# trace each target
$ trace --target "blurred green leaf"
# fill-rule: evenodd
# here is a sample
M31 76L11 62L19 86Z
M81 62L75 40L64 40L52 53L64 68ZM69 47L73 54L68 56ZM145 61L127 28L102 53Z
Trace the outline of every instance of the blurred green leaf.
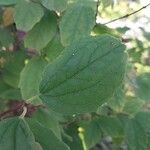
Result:
M120 86L115 92L113 96L108 102L108 104L107 102L108 106L110 106L113 110L117 112L121 112L123 108L125 102L124 98L125 99L124 95L125 97L124 92L123 90Z
M37 49L35 50L40 50L47 46L47 44L51 41L54 36L56 32L57 24L57 20L56 22L57 18L56 15L53 13L49 13L47 14L42 18L40 22L35 25L32 30L29 31L26 36L24 41L25 47L32 48Z
M114 138L123 137L124 132L122 122L116 117L112 117L102 116L97 120L99 123L99 125L102 131L105 135L109 135L113 137Z
M94 146L100 141L103 135L102 131L100 127L98 119L97 119L90 121L81 123L81 127L80 128L84 131L80 132L83 134L85 143L87 148L89 149Z
M70 150L70 149L64 142L60 141L50 129L46 128L41 124L37 121L30 119L28 119L28 122L31 129L34 134L36 141L40 143L43 149L44 150Z
M21 94L20 89L11 88L9 89L8 89L2 93L0 94L0 98L4 99L5 100L22 100L22 98Z
M59 11L60 12L65 10L67 6L67 1L69 0L40 0L43 6L52 11Z
M148 73L139 74L141 75L137 76L136 81L137 84L136 93L140 98L148 102L149 100L150 102L150 73L146 72Z
M135 114L142 110L144 103L145 102L137 98L129 98L131 99L126 99L125 105L124 106L123 111L130 114Z
M79 1L69 7L64 14L61 19L60 24L60 32L62 44L65 46L70 44L74 41L80 40L82 38L90 34L91 31L95 24L95 13L96 13L92 8L87 5L89 4L83 5L85 4ZM96 5L95 6L96 8Z
M113 6L114 4L114 0L101 0L103 7L104 8L108 7L109 6Z
M148 150L149 148L149 144L150 144L149 140L149 136L148 135L150 132L150 112L140 112L134 117L136 118L131 119L127 122L126 131L125 129L126 137L127 138L125 138L128 145L129 150L131 149L132 150Z
M26 100L35 96L38 95L39 91L39 89L38 89L40 81L41 81L42 75L44 68L46 65L47 64L45 60L39 57L35 57L31 59L25 66L21 72L20 76L19 87L21 90L22 96L24 100ZM34 103L36 103L40 102L39 98L35 98Z
M24 62L26 58L25 52L21 50L13 52L12 52L8 58L8 60L6 60L6 62L2 70L2 75L4 82L5 82L9 85L15 88L18 88L18 85L20 77L20 73L24 66Z
M1 76L0 77L0 98L6 100L21 100L22 98L21 97L21 93L19 89L13 88L5 83L3 80Z
M70 124L69 126L65 131L68 137L69 135L71 138L71 140L64 136L63 138L66 144L69 145L70 149L73 150L78 150L76 149L80 150L84 150L82 144L81 139L79 137L78 126L75 124Z
M55 36L52 40L51 40L47 46L43 49L44 54L46 54L47 59L51 62L57 57L58 57L64 48L61 43L60 38L60 36L57 32Z
M0 0L0 5L11 5L16 4L17 0Z
M32 120L33 119L37 121L43 126L46 128L51 129L52 131L55 135L56 136L61 140L61 132L59 123L50 112L51 111L49 111L46 109L40 109L32 116Z
M10 31L5 28L1 28L0 26L0 48L3 47L7 47L14 42L14 38L11 33Z
M14 20L16 24L18 30L28 31L32 29L34 25L40 21L44 14L43 9L40 5L40 4L32 2L33 1L25 0L20 0L18 1L17 2L17 3L15 7L15 11Z

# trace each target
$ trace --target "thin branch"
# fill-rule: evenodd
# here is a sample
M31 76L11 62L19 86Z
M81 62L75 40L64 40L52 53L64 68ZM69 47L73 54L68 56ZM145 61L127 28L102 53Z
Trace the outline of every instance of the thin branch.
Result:
M118 18L114 19L103 24L104 25L109 24L118 20L120 20L128 17L134 14L139 12L140 11L146 8L150 5L150 3L148 3L148 4L133 12L129 14L127 14Z

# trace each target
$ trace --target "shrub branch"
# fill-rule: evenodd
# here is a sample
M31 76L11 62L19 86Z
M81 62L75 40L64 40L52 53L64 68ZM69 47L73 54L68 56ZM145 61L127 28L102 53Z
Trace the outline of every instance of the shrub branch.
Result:
M148 3L148 4L133 12L129 14L127 14L118 18L111 20L103 24L104 25L106 25L116 21L119 20L126 18L137 13L146 8L150 5L150 3Z

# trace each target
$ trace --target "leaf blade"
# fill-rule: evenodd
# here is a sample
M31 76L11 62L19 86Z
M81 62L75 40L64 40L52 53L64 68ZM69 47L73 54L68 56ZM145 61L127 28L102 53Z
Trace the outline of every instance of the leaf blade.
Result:
M125 68L125 56L124 51L125 47L118 40L107 35L103 36L97 37L89 37L84 39L77 43L72 44L70 47L66 48L60 56L53 64L49 64L45 69L44 75L40 85L40 91L41 95L40 97L44 103L45 103L49 106L55 111L62 113L72 114L73 113L81 113L90 111L95 111L99 105L105 102L108 98L112 96L116 87L120 85L123 79ZM115 76L111 76L112 73ZM112 85L108 84L111 83ZM104 44L107 43L107 45Z
M35 25L32 30L29 31L26 36L24 41L25 47L32 48L37 49L35 50L40 50L42 49L51 41L55 34L56 33L57 23L56 19L57 19L56 15L52 13L49 13L47 14L42 18L40 22Z
M60 22L60 32L62 44L65 46L70 44L74 41L79 40L84 37L90 34L91 31L95 24L95 11L90 7L84 3L82 3L79 1L71 7L67 9L65 13Z
M29 62L23 69L20 76L19 86L21 90L22 96L22 98L26 100L37 95L38 95L39 91L38 88L41 78L43 70L46 65L47 64L45 60L39 57L34 57L36 58L31 59ZM35 76L36 74L36 78Z
M40 21L44 14L42 7L38 4L37 3L33 3L32 1L19 0L16 5L15 7L15 11L14 18L17 28L18 29L20 30L27 31L31 30L36 23Z
M38 143L36 143L33 135L29 128L29 127L25 121L19 118L8 118L10 119L6 119L0 122L0 147L4 149L2 150L28 150L42 150L42 149ZM7 145L6 143L7 140Z

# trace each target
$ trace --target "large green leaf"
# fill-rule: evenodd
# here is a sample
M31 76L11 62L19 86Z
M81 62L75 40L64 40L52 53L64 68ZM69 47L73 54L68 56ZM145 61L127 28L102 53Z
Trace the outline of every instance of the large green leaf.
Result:
M41 146L37 143L36 143L33 135L28 125L23 119L15 118L9 118L11 119L6 119L1 121L0 124L0 149L3 150L42 150Z
M79 40L81 38L86 36L90 34L91 31L94 26L95 22L95 13L94 9L87 4L85 4L89 2L88 1L84 3L83 3L79 1L75 4L67 9L64 15L62 16L60 24L60 28L61 40L64 46L68 45L74 41Z
M122 82L124 76L125 64L126 56L124 52L125 46L118 40L108 35L96 37L88 37L84 39L80 40L80 42L74 43L70 46L65 49L58 58L53 63L48 65L45 69L43 77L40 86L40 97L44 103L48 105L52 110L62 113L66 114L70 114L87 112L96 111L96 109L108 99L112 96L115 90Z
M0 0L0 5L11 5L16 4L17 0Z
M32 58L24 68L21 73L20 78L19 87L20 87L23 99L26 100L35 96L39 93L39 89L38 88L41 78L43 70L46 65L46 61L44 59L37 57L33 58Z
M69 0L40 0L42 5L46 7L47 9L55 11L61 11L65 10L67 6L67 1Z
M25 38L25 46L29 48L34 48L38 50L40 50L46 46L52 39L54 36L56 32L57 24L57 20L56 22L57 18L56 15L53 13L48 13L50 14L46 14L40 22L34 26L32 30L28 32Z
M38 3L35 3L31 1L27 0L18 0L15 9L15 14L14 18L17 28L17 29L25 31L29 31L37 22L39 22L44 14L43 9Z
M39 123L38 121L35 121L31 119L29 120L28 121L29 125L31 129L35 136L36 141L40 143L43 149L44 150L69 150L69 147L64 143L58 139L55 135L50 129L46 128Z

